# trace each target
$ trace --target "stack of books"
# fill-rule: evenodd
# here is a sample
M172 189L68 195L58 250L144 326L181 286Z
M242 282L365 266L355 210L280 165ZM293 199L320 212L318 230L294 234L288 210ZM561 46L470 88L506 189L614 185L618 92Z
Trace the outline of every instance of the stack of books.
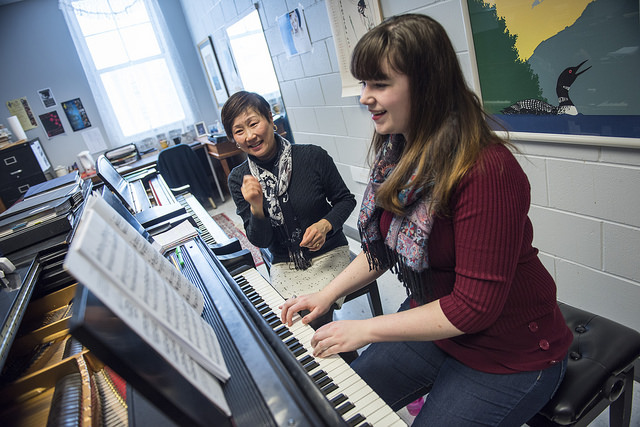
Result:
M7 210L0 214L0 253L6 255L71 230L75 224L77 212L91 189L91 180L83 181L76 172L39 184L30 188L23 199L17 202Z

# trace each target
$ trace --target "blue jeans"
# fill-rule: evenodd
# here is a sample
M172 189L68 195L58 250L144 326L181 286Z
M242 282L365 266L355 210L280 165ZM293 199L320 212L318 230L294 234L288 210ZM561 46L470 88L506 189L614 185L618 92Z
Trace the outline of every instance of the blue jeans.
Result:
M424 406L413 422L413 426L494 426L517 427L522 426L550 400L562 380L566 369L567 359L544 370L506 374L489 374L472 369L450 357L431 342L389 342L372 344L352 363L352 367L393 410L397 411L411 402L428 393Z

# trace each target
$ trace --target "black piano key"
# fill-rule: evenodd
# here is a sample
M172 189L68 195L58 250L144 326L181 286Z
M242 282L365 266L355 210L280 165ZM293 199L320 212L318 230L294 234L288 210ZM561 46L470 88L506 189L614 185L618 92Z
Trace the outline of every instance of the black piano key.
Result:
M332 399L330 401L333 406L336 407L347 400L348 398L343 394L341 393L337 395Z
M284 342L285 345L290 346L297 342L299 342L295 336L291 338L290 338Z
M348 420L346 422L350 427L354 427L356 426L361 427L365 427L370 425L368 423L362 424L366 419L366 418L359 413L352 417Z
M259 313L264 314L272 309L265 303L262 303L257 306L256 307Z
M312 371L314 369L320 365L318 364L315 360L310 363L302 367L308 372Z
M313 379L314 383L315 382L319 379L325 376L327 376L327 374L324 370L320 370L316 372L310 377Z
M282 339L283 339L292 335L291 331L287 328L284 326L282 326L275 330L275 331L278 336Z
M263 299L260 295L256 295L250 298L249 297L250 302L255 306L265 301Z
M356 407L355 406L354 404L350 402L347 402L342 405L336 408L337 412L341 415L343 415L352 409Z
M326 395L338 389L338 386L333 383L331 383L325 386L326 387L321 388L322 393L325 395Z
M276 319L280 320L279 319L277 315L274 314L276 313L270 312L272 313L268 313L264 318L267 322L271 322L269 321Z
M307 350L303 347L301 347L292 352L297 357L307 352Z
M299 342L295 342L288 346L291 352L295 352L296 351L300 348L303 348L302 344Z
M303 366L307 365L307 364L315 361L312 356L308 355L306 355L306 356L299 360L299 361Z
M283 324L282 323L279 319L274 319L267 322L270 326L270 327L274 329L279 326Z
M330 377L326 376L320 379L321 380L316 381L317 385L322 388L323 387L328 384L331 383L332 379Z

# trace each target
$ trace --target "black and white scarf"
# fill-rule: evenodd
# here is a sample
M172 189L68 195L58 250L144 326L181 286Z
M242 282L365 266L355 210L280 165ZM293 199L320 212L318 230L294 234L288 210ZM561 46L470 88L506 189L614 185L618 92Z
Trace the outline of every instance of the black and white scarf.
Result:
M287 191L292 171L292 165L291 146L290 142L278 135L274 134L278 148L278 152L274 161L277 166L277 175L258 164L249 156L248 163L252 175L260 182L267 204L267 211L272 225L281 241L285 242L290 258L296 269L306 270L311 264L310 258L300 246L303 235L303 231L295 217L291 207Z

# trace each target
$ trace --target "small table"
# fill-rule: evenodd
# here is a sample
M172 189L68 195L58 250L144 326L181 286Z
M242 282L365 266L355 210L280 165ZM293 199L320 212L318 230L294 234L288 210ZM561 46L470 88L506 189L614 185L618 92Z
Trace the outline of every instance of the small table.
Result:
M210 156L219 160L222 165L225 176L225 183L230 173L230 167L227 159L234 156L244 154L244 152L238 148L233 142L227 140L226 136L222 135L223 136L215 136L216 142L215 144L209 141L204 142L200 139ZM209 155L207 159L211 162ZM220 192L223 202L222 192ZM213 169L213 167L210 163L211 168Z

